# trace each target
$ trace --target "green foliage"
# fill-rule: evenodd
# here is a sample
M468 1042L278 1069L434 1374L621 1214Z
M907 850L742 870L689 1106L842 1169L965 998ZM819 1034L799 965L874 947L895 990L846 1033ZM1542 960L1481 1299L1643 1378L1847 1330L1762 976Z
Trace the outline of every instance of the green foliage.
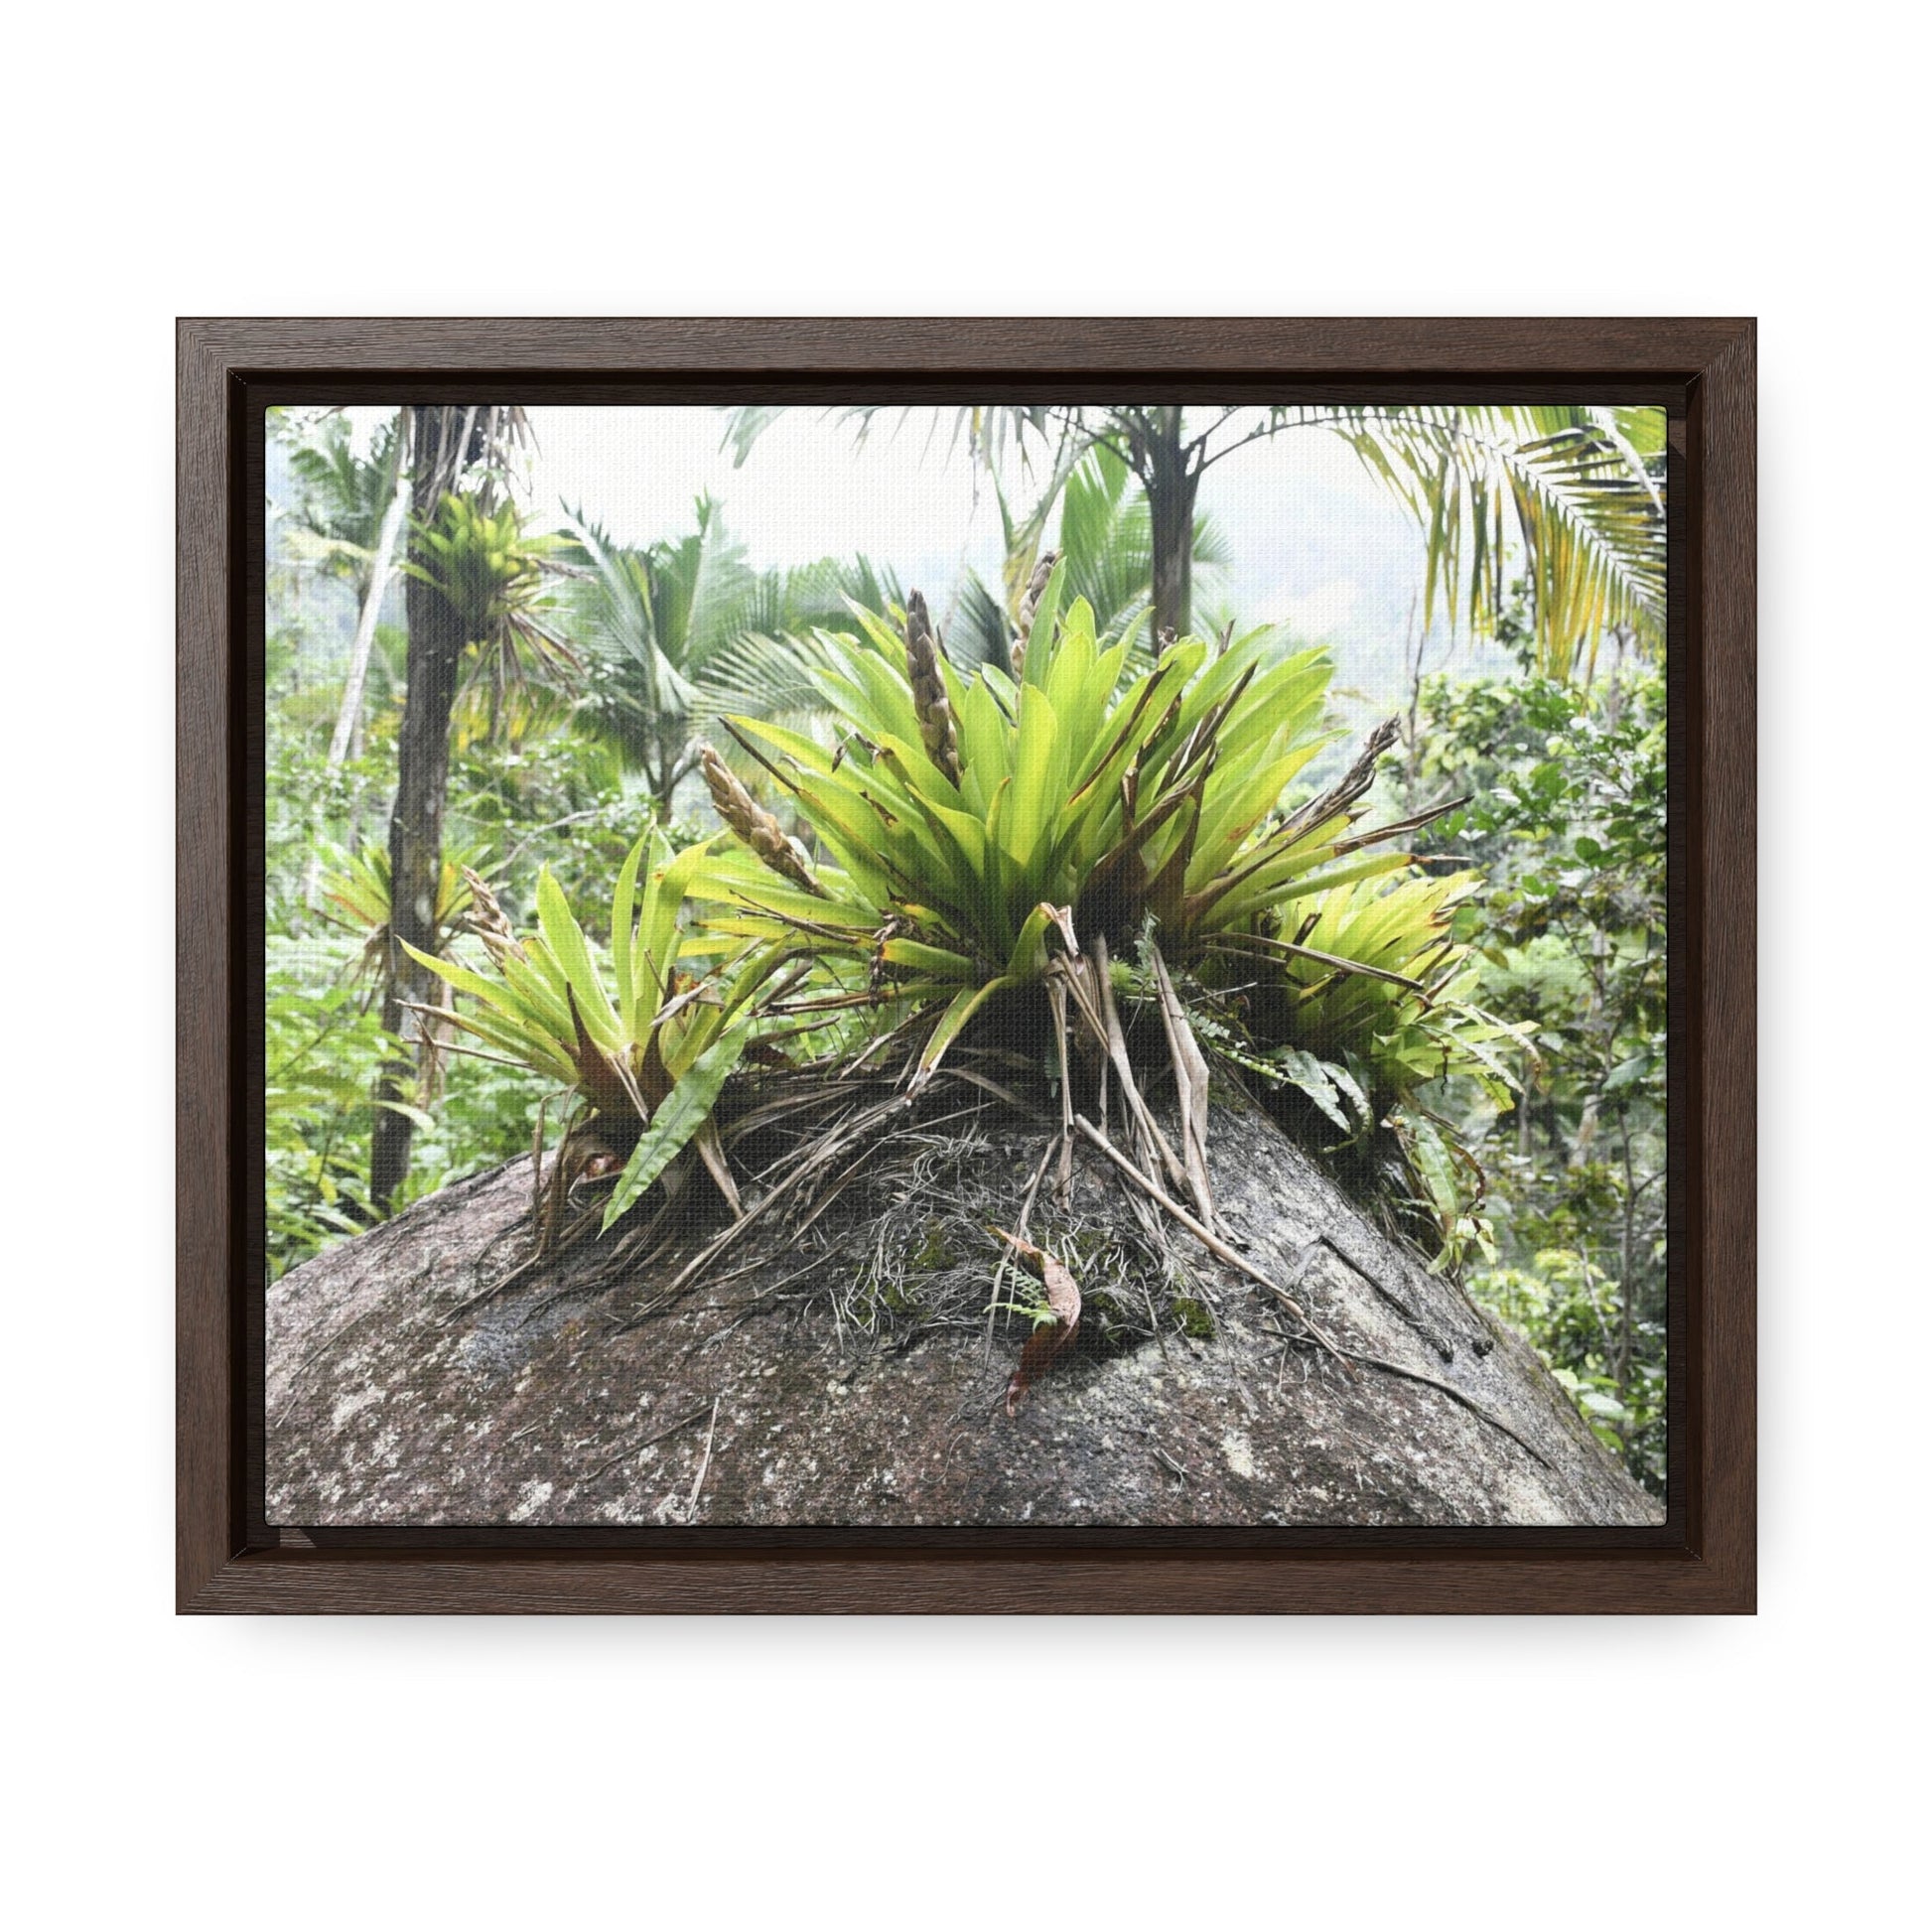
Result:
M1130 640L1147 646L1154 551L1152 515L1146 490L1135 485L1131 470L1109 443L1099 443L1068 478L1061 498L1057 547L1066 575L1066 598L1084 600L1093 612L1096 634L1105 641ZM1193 518L1192 561L1196 576L1228 565L1231 553L1211 518L1199 513Z
M469 879L491 973L411 952L472 1003L454 1021L478 1050L539 1074L579 1097L578 1127L595 1129L626 1165L607 1209L607 1225L625 1212L700 1130L760 1019L757 989L783 959L825 976L832 994L871 988L874 1029L910 1022L927 1030L913 1082L920 1085L991 998L1038 986L1053 959L1104 938L1125 949L1152 934L1202 998L1204 1030L1231 1054L1313 1097L1345 1132L1368 1129L1375 1102L1459 1069L1500 1094L1509 1079L1495 1042L1514 1037L1464 1000L1465 954L1449 921L1467 880L1404 877L1406 854L1363 855L1416 820L1361 832L1357 807L1387 734L1333 786L1283 816L1282 793L1333 737L1323 722L1329 664L1321 652L1284 653L1261 631L1220 650L1186 639L1147 670L1131 671L1125 642L1102 647L1084 599L1061 612L1064 566L1045 585L1021 680L992 665L964 677L941 654L915 598L904 642L880 616L861 612L857 633L820 633L807 676L840 735L836 750L768 721L736 721L792 796L824 855L814 871L716 760L706 761L716 797L742 843L708 842L676 857L656 832L631 847L612 902L608 972L552 875L536 881L537 932L516 939L488 890ZM696 982L680 977L680 959L735 951ZM1236 1014L1215 977L1267 989ZM1431 1126L1404 1142L1425 1164L1441 1138ZM679 925L685 897L709 903L697 932Z
M1618 1109L1661 1109L1667 989L1664 969L1666 814L1662 678L1648 674L1592 692L1535 678L1513 686L1432 682L1423 693L1427 769L1471 789L1471 803L1442 822L1437 836L1480 857L1490 878L1487 890L1467 908L1471 927L1482 934L1485 999L1533 1023L1552 1071L1540 1090L1570 1110L1613 1100Z
M848 564L828 559L793 570L754 572L712 498L699 497L693 533L640 548L622 547L581 512L572 512L571 561L584 573L571 594L571 621L584 645L586 687L579 728L615 751L625 769L643 772L661 812L669 810L678 782L696 766L697 736L728 711L776 718L813 711L818 698L804 676L802 636L821 624L846 621L848 597L879 605L899 598L897 584L864 557Z
M1294 928L1295 951L1281 960L1279 996L1289 1001L1288 1012L1270 1031L1300 1042L1319 1059L1364 1067L1366 1083L1379 1092L1406 1092L1423 1082L1464 1071L1505 1108L1516 1081L1509 1056L1522 1046L1519 1033L1471 1004L1480 976L1468 962L1469 948L1453 937L1452 916L1472 892L1473 876L1460 873L1445 877L1361 882L1323 892Z
M549 872L539 875L536 894L538 930L518 938L510 931L492 895L473 876L480 927L493 970L483 974L408 947L412 957L476 1003L452 1021L490 1056L528 1069L573 1093L581 1105L577 1125L595 1130L629 1158L607 1212L606 1226L620 1216L702 1126L747 1037L741 1011L760 982L761 963L743 964L728 979L688 978L676 964L687 948L679 917L687 886L708 850L697 846L674 858L663 835L653 830L635 843L620 873L612 905L609 967L600 965L585 931Z
M1371 1132L1375 1124L1374 1108L1352 1070L1344 1064L1322 1059L1306 1048L1285 1046L1276 1049L1262 1062L1249 1061L1296 1088L1348 1139Z
M391 1204L392 1211L436 1192L451 1182L488 1168L530 1145L533 1114L542 1086L527 1070L446 1048L439 1058L439 1087L417 1112L409 1175Z
M1321 651L1281 654L1261 631L1216 654L1203 640L1183 640L1144 673L1129 674L1125 642L1102 648L1084 599L1060 614L1064 563L1041 596L1020 683L990 664L965 679L933 647L923 678L885 620L861 612L862 635L820 635L825 661L812 678L843 733L836 752L778 726L736 721L795 800L830 860L807 882L777 876L742 846L715 854L694 877L693 890L722 901L711 928L866 974L934 1020L918 1072L925 1078L988 999L1039 983L1055 953L1099 936L1123 946L1151 925L1166 955L1183 967L1237 960L1243 980L1270 983L1254 1011L1267 1041L1359 1055L1379 1082L1398 1090L1466 1062L1463 1035L1483 1044L1505 1031L1443 999L1457 984L1462 950L1450 943L1446 914L1462 881L1394 881L1408 855L1361 853L1413 823L1358 833L1353 802L1373 775L1373 749L1338 784L1283 818L1275 812L1284 789L1330 740L1323 709L1331 667Z
M316 1058L298 1062L284 1095L270 1094L267 1189L271 1266L279 1272L377 1218L367 1201L371 1096L379 1065L403 1050L381 1034L369 986L352 984L386 942L388 851L379 838L380 798L393 781L401 675L372 682L362 752L332 772L325 758L340 686L299 680L304 645L284 628L270 635L270 701L267 709L266 887L272 1004L268 1068L320 1036ZM610 899L610 884L637 836L638 804L620 793L616 773L594 744L565 729L521 741L454 734L450 778L449 859L443 871L437 951L457 958L470 890L459 869L490 853L494 892L519 912L532 907L540 859L571 897ZM409 1179L391 1206L399 1206L527 1146L540 1083L530 1072L467 1056L438 1055L427 1064L431 1079L407 1101L417 1125ZM435 1025L440 1036L452 1032L445 1015Z
M994 1300L987 1305L988 1311L1015 1314L1029 1321L1035 1329L1053 1324L1060 1318L1048 1302L1044 1288L1028 1281L1024 1276L1017 1276L1015 1293L1020 1299L1011 1302Z
M651 1115L644 1132L638 1137L606 1209L602 1224L607 1230L624 1213L704 1126L726 1082L744 1053L750 1035L744 1026L727 1030L695 1057Z
M382 1033L371 1001L342 974L319 985L311 982L314 967L278 945L265 1008L266 1250L270 1273L277 1276L335 1242L363 1231L380 1217L368 1196L372 1096L378 1068L401 1044ZM424 1107L406 1104L419 1129L408 1186L391 1206L400 1207L527 1144L533 1095L530 1079L496 1064L465 1058L446 1066L441 1091Z
M1602 637L1615 630L1638 632L1661 649L1665 608L1665 521L1661 483L1651 474L1662 454L1662 411L1575 406L1464 405L1288 406L1269 412L1282 427L1323 418L1409 508L1426 532L1425 627L1440 596L1452 617L1460 610L1477 633L1494 632L1506 610L1506 569L1515 539L1529 569L1534 656L1539 672L1564 682L1591 672Z
M470 686L481 683L487 695L489 727L499 726L511 701L528 711L534 685L557 681L576 669L578 660L557 628L557 598L551 588L552 565L564 539L525 532L522 514L512 502L492 503L486 491L443 493L434 518L417 522L407 574L434 587L455 612L474 656Z
M1154 549L1152 514L1148 495L1110 446L1097 445L1065 479L1055 553L1065 572L1066 599L1084 599L1093 614L1095 635L1104 645L1124 641L1151 655L1151 589ZM1004 598L991 592L975 572L966 576L947 631L950 660L964 671L984 662L1008 669L1013 638L1045 525L1045 514L1017 520L997 478L992 481L1002 516L1007 546ZM1211 518L1200 513L1193 518L1192 563L1197 574L1212 575L1230 562L1229 550ZM852 602L882 612L888 604L853 593Z
M1304 427L1338 435L1413 513L1426 538L1425 625L1441 602L1479 633L1494 632L1506 612L1506 567L1520 551L1535 594L1530 619L1538 670L1563 680L1590 676L1601 639L1615 631L1633 633L1662 648L1665 611L1664 419L1661 410L1575 405L1320 404L1188 411L1169 405L960 407L953 436L995 473L1008 457L1043 452L1044 479L1033 510L1017 518L1007 512L1010 602L1030 570L1050 510L1090 453L1105 450L1154 489L1189 504L1201 473L1249 443ZM758 406L735 411L727 440L740 464L781 410ZM865 434L884 405L858 403L840 411Z
M1412 1199L1434 1226L1443 1244L1433 1269L1460 1269L1473 1252L1489 1262L1495 1259L1494 1231L1490 1218L1482 1212L1488 1184L1485 1171L1455 1127L1442 1116L1417 1105L1392 1110L1387 1122L1397 1139L1418 1191Z
M1536 1315L1523 1324L1600 1427L1606 1401L1623 1405L1617 1440L1638 1479L1661 1488L1665 1307L1666 796L1663 677L1618 661L1603 684L1585 688L1531 675L1519 680L1427 680L1420 691L1411 786L1452 785L1472 798L1434 832L1482 864L1488 884L1458 914L1477 941L1482 1005L1532 1031L1538 1054L1522 1105L1505 1120L1468 1095L1456 1123L1487 1174L1498 1267L1471 1279L1471 1288ZM1570 1255L1602 1319L1557 1319L1503 1294L1504 1277L1545 1280L1547 1256Z
M1546 1358L1597 1438L1623 1457L1633 1474L1655 1494L1664 1493L1667 1464L1665 1337L1661 1323L1644 1321L1629 1342L1622 1331L1628 1298L1622 1286L1573 1249L1537 1251L1528 1268L1497 1268L1473 1274L1467 1283L1473 1296L1523 1333Z
M394 417L377 431L367 458L355 455L348 418L338 412L327 414L301 435L281 412L271 412L285 436L295 436L289 451L289 469L298 493L286 539L299 557L352 584L358 601L366 594L376 563L376 550L385 511L394 494L405 454Z
M365 1003L344 982L312 992L285 968L270 973L265 1010L266 1248L270 1271L278 1275L338 1237L358 1232L374 1219L366 1199L369 1097L384 1038Z
M385 846L368 845L349 852L324 846L323 854L329 869L321 878L321 890L336 921L364 939L359 969L371 974L381 972L389 941L391 857ZM454 937L475 901L466 873L483 864L483 850L475 846L444 858L433 920L440 953Z

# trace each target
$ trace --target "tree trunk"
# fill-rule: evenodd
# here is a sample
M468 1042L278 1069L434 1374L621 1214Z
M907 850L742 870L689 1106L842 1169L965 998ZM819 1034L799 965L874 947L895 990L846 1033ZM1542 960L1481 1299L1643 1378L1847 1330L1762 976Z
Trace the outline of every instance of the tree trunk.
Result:
M646 1313L710 1226L689 1208L683 1253L634 1272L590 1248L499 1287L532 1254L528 1158L452 1187L287 1275L267 1298L267 1516L319 1538L396 1525L1335 1525L1654 1524L1663 1514L1589 1432L1528 1344L1428 1269L1264 1113L1216 1105L1208 1156L1220 1212L1246 1256L1312 1315L1349 1361L1318 1345L1279 1298L1174 1233L1184 1284L1152 1334L1125 1319L1170 1287L1161 1269L1130 1279L1100 1264L1106 1230L1134 1220L1110 1167L1083 1146L1065 1205L1048 1177L1031 1207L1033 1239L1059 1242L1087 1297L1075 1341L1007 1414L1002 1398L1030 1325L986 1307L1021 1295L992 1289L999 1248L986 1223L1013 1228L1045 1147L1045 1129L988 1111L940 1173L930 1130L918 1139L920 1187L883 1158L809 1224L774 1232L753 1268L735 1254Z
M1190 472L1180 442L1179 409L1152 411L1157 418L1173 417L1172 433L1159 435L1148 445L1146 483L1152 530L1153 645L1158 653L1164 632L1177 637L1187 635L1191 621L1191 568L1198 472Z
M408 468L401 455L410 430L411 409L405 407L400 412L395 441L396 470L395 484L378 532L368 587L360 608L342 704L328 755L328 770L334 774L347 756L359 719L377 620L392 575L396 548L409 495Z
M390 952L382 1012L384 1030L416 1041L421 1029L408 1004L435 1005L440 983L402 951L402 941L434 953L449 760L449 727L465 640L457 613L436 588L412 576L406 586L407 630L406 693L398 744L398 781L390 828ZM416 415L413 496L417 518L430 519L458 453L447 447L452 411L423 408ZM407 1116L378 1104L373 1127L370 1187L373 1204L385 1211L407 1174L414 1128ZM378 1078L377 1100L412 1101L416 1095L418 1056L387 1062Z

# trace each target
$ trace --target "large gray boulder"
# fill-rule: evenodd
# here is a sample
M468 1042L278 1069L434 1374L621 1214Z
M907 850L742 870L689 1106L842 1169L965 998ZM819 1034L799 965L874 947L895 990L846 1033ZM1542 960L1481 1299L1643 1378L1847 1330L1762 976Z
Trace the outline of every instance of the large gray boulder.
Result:
M1180 1276L1147 1265L1148 1235L1108 1164L1084 1146L1065 1200L1046 1177L1030 1228L1080 1275L1087 1307L1075 1341L1007 1414L1002 1398L1030 1327L1023 1317L984 1315L1002 1248L986 1225L1014 1226L1047 1141L1035 1124L947 1129L876 1166L803 1231L777 1229L646 1313L684 1257L612 1281L608 1253L587 1249L497 1286L532 1250L527 1159L452 1187L285 1276L268 1296L266 1475L269 1522L304 1528L458 1525L1648 1525L1663 1514L1598 1444L1526 1342L1474 1307L1262 1113L1216 1109L1208 1163L1227 1236L1355 1362L1313 1343L1281 1299L1169 1226ZM686 1255L716 1229L694 1210Z

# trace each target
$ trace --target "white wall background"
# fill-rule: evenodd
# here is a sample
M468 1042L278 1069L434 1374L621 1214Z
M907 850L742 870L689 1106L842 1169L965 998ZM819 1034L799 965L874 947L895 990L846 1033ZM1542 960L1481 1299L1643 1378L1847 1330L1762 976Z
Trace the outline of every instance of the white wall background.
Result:
M1788 23L1717 6L1307 9L823 6L779 11L345 5L31 11L8 30L6 368L8 970L5 1354L11 1903L26 1926L970 1925L1883 1925L1902 1917L1925 1730L1917 1538L1925 1388L1921 823L1926 710L1921 402L1922 104L1899 11L1854 3ZM171 319L199 314L855 313L1740 313L1763 317L1763 1614L1752 1622L887 1624L174 1620L170 1614Z

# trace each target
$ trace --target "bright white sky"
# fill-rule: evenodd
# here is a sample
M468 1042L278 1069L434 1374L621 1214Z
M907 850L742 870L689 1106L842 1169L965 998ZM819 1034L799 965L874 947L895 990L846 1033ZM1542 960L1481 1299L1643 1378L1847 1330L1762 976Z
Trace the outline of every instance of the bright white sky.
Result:
M953 446L951 408L880 418L863 446L855 446L855 428L816 408L792 411L766 431L742 469L721 448L724 414L698 408L599 409L537 407L529 413L539 448L532 475L534 500L582 502L623 540L640 543L689 526L692 500L702 490L715 495L758 568L864 551L939 600L968 566L998 584L1002 528L992 491L963 447ZM1287 621L1316 637L1347 621L1391 573L1419 580L1420 538L1409 518L1335 436L1305 430L1253 446L1209 469L1199 504L1215 518L1235 558L1226 600L1244 622ZM1024 473L1010 462L1009 496L1017 505L1031 499Z
M997 586L1001 559L1000 519L994 495L963 446L953 447L950 407L879 418L862 448L851 425L816 407L793 410L769 428L741 469L722 448L726 412L706 407L537 407L528 411L535 442L527 499L538 523L555 522L562 503L582 509L623 543L640 544L688 531L700 492L720 500L727 525L759 569L863 552L921 590L941 612L967 567ZM1208 470L1198 503L1217 523L1235 562L1221 583L1197 587L1197 616L1287 623L1300 640L1335 646L1339 685L1382 698L1402 689L1404 638L1422 580L1422 537L1411 518L1336 436L1309 428L1253 444ZM1032 500L1016 464L1008 479L1011 501ZM1449 660L1447 636L1431 649L1432 669ZM387 412L355 410L363 434Z

